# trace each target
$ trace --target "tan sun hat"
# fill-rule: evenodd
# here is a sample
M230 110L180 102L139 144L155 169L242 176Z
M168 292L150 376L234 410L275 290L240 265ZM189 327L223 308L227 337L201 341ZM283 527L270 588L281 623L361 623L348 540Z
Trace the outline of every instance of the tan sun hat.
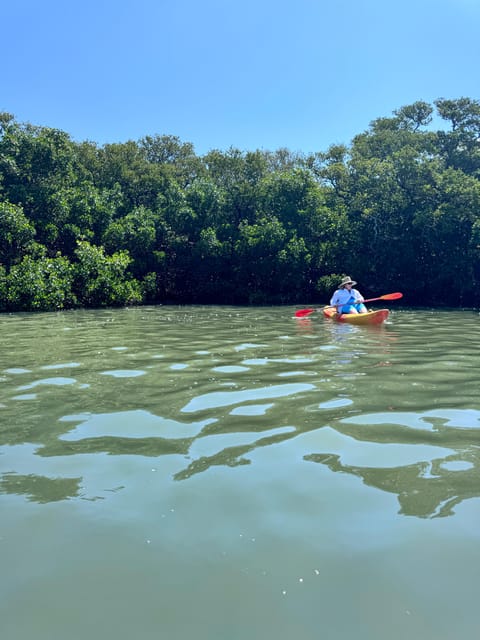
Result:
M349 276L345 276L342 280L339 286L341 288L343 288L345 285L350 284L353 286L357 284L357 282L352 280Z

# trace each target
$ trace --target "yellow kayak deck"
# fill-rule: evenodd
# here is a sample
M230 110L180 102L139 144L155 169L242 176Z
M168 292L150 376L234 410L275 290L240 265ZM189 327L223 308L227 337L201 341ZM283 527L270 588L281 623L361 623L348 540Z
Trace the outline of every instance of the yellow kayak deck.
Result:
M324 307L323 312L324 316L335 321L358 325L382 324L388 317L389 313L389 309L381 309L359 314L338 314L334 308L330 307Z

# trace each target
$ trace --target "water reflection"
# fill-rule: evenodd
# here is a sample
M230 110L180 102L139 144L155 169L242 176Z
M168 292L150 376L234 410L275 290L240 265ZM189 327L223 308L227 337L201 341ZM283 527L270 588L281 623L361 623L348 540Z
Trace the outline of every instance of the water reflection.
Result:
M0 478L0 493L6 494L23 495L30 501L40 503L44 503L60 501L78 497L80 494L80 486L81 478L51 478L32 474L26 475L21 475L13 472L3 474Z
M284 443L293 457L307 443L300 459L361 478L364 484L398 495L401 514L425 518L452 515L456 504L480 495L478 371L477 349L480 341L473 327L468 347L459 335L432 319L426 341L425 324L415 316L393 315L386 326L360 327L326 321L320 317L292 320L291 309L280 317L281 310L196 309L188 313L182 309L148 309L89 312L3 318L4 349L0 403L0 457L10 445L35 444L35 457L51 460L76 457L83 478L88 475L88 465L79 458L96 455L172 458L170 478L181 482L218 467L252 466L253 454ZM42 474L17 473L17 459L2 477L1 490L42 501L42 495L58 500L79 498L79 478L52 478ZM416 459L388 464L391 444L398 453L404 445ZM22 473L29 465L27 453L21 460Z
M315 453L304 456L305 460L324 464L332 471L352 474L362 479L365 484L397 495L401 507L399 513L406 515L422 517L442 517L454 514L454 507L466 499L480 496L480 412L471 410L434 410L423 413L397 412L364 415L340 420L336 426L336 430L363 444L363 457L368 459L368 442L372 446L384 445L385 453L374 457L379 463L374 466L342 463L341 455L333 453ZM439 453L447 449L446 456L437 457L402 466L387 466L389 453L393 451L396 455L407 445L414 446L415 450L433 446Z
M331 471L352 474L362 479L365 484L398 495L400 514L421 517L442 517L454 514L454 506L466 499L480 496L480 413L469 411L424 413L398 413L369 415L337 420L332 430L349 438L354 444L345 445L344 441L334 444L341 453L331 452L305 454L303 460L325 464ZM233 408L229 414L238 416L239 421L206 419L190 423L181 423L143 412L81 416L66 416L61 421L73 424L73 429L38 450L37 454L44 457L99 453L122 455L156 457L170 455L181 456L190 460L186 466L172 474L175 480L186 480L217 466L233 467L252 463L247 456L260 448L272 446L323 428L314 422L309 430L280 423L273 429L266 417L275 404L249 405ZM349 406L350 402L322 403L329 417ZM345 455L356 456L366 461L375 460L376 464L349 464L341 460ZM405 458L428 456L413 463L391 464L403 454ZM263 419L265 432L251 420L252 416ZM444 457L435 457L431 451L445 452ZM408 452L401 448L408 446Z
M342 464L339 454L313 454L305 456L305 460L323 464L334 472L349 473L362 479L365 484L397 495L400 506L399 514L427 518L432 518L450 516L454 514L454 507L467 499L480 497L480 489L478 482L480 471L480 452L476 451L462 451L447 457L433 460L429 462L421 462L403 467L381 468L362 467ZM456 470L450 470L450 465L456 462L462 463ZM461 468L467 464L471 465L467 469Z
M296 435L296 430L293 428L286 428L280 433L276 433L267 437L255 438L253 443L227 447L209 456L203 456L199 457L192 462L184 469L178 472L174 476L174 480L184 480L190 478L196 474L203 472L214 466L226 466L233 467L241 465L247 465L251 463L250 459L243 457L247 454L252 452L259 447L265 447L278 444Z

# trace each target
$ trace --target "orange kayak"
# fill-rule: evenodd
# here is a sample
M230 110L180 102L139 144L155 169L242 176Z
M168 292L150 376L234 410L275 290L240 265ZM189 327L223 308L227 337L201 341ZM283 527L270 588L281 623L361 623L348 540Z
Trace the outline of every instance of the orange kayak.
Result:
M329 307L324 307L323 312L324 316L338 322L344 322L357 325L361 325L382 324L388 317L389 313L389 309L381 309L361 314L338 314L335 310L335 308Z

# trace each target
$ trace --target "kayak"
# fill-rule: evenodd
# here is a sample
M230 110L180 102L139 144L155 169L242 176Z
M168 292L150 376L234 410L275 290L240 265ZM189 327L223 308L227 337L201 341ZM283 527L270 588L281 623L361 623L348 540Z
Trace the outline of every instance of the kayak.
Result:
M381 309L360 314L337 314L334 307L324 307L323 312L324 316L339 322L344 322L357 325L363 325L382 324L388 317L389 313L389 309Z
M322 312L326 318L332 319L338 322L344 322L357 325L363 325L382 324L388 317L389 313L389 309L381 309L360 314L338 314L335 310L335 308L329 307L325 307Z

